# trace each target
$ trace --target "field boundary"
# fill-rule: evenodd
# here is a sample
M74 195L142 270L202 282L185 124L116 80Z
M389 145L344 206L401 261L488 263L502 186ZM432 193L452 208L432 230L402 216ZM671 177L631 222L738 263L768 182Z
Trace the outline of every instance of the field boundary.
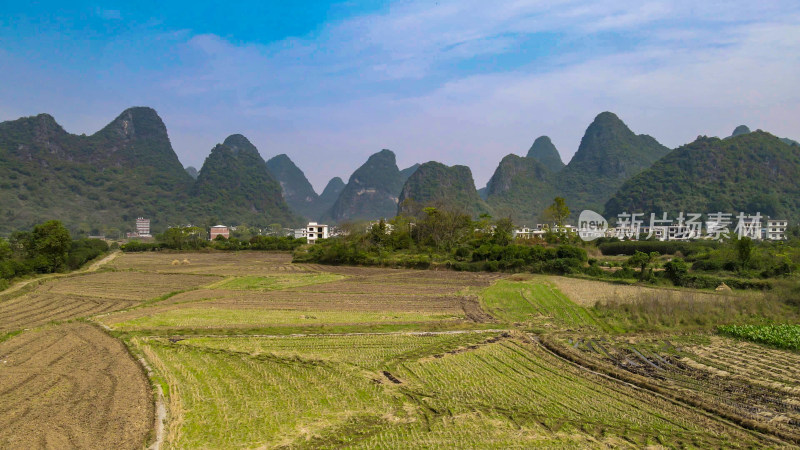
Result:
M174 338L181 338L188 339L201 337L208 338L284 338L311 337L330 337L353 336L370 336L393 335L415 335L419 336L440 335L473 334L489 333L508 332L510 329L474 329L472 330L457 330L435 331L408 331L386 332L362 332L340 333L314 333L276 334L196 334L188 335L184 334L164 335L141 335L140 338L162 338L166 336Z

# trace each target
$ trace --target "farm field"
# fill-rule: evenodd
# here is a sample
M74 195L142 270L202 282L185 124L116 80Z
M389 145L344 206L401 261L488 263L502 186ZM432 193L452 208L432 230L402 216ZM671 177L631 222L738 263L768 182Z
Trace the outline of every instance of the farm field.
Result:
M140 448L154 443L162 448L360 448L701 447L780 447L800 444L800 354L711 334L624 334L593 305L618 285L556 277L292 264L289 253L249 252L122 254L94 273L49 280L0 299L0 447L70 446ZM648 287L644 295L676 295ZM96 412L83 409L95 404L110 405ZM63 411L53 407L60 402L71 405ZM719 301L719 294L697 293ZM30 392L43 400L31 403ZM115 425L102 425L107 416Z
M490 332L436 335L326 336L317 346L317 337L257 338L202 338L173 342L162 338L133 340L170 388L170 410L184 412L172 422L167 434L169 447L298 446L348 446L368 448L412 445L470 447L500 447L615 445L634 447L648 445L701 446L726 446L735 442L756 444L758 439L663 401L653 401L635 391L606 385L601 380L591 379L507 333Z
M121 343L92 325L76 323L45 327L40 330L26 332L0 344L0 448L142 448L153 425L153 396L146 376Z

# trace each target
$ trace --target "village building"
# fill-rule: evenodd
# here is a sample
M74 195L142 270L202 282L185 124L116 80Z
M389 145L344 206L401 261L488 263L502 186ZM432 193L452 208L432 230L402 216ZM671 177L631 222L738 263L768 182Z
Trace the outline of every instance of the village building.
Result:
M786 238L785 234L788 227L788 221L781 219L768 219L765 226L764 231L764 235L765 239L770 240L782 240Z
M150 222L149 218L140 217L136 219L136 232L139 237L151 237Z
M309 244L314 244L317 239L327 239L329 236L329 226L324 224L319 224L316 222L309 222L305 229L305 236L304 236Z
M512 236L515 238L527 239L535 237L543 237L547 230L546 225L542 224L537 224L535 228L524 226L516 228L512 231Z
M209 239L213 241L219 236L225 237L224 238L229 240L230 234L229 227L222 225L211 226L209 234Z

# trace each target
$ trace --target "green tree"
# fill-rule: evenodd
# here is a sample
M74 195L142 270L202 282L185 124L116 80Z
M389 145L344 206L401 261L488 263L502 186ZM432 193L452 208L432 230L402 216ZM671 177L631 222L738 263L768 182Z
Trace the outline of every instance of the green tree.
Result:
M72 242L69 232L60 221L52 220L35 226L31 235L31 241L33 248L33 256L45 259L50 271L54 271L64 267Z
M739 260L743 269L747 269L748 266L752 258L753 248L753 244L752 240L748 237L743 237L736 240L735 245Z
M497 220L493 233L492 238L495 244L499 245L504 246L508 245L511 241L513 237L513 232L514 226L512 221L509 217Z
M12 254L12 249L10 243L6 240L2 238L0 238L0 261L2 261L10 258Z
M676 258L664 264L665 274L676 286L682 286L688 273L688 264L682 259Z
M564 198L560 197L556 197L553 203L545 210L544 214L547 219L558 225L559 229L563 227L564 223L570 214L570 210L567 206Z
M657 252L646 253L637 250L626 262L626 265L632 267L639 267L640 271L639 278L641 282L652 277L652 270L648 267L661 255Z
M157 236L157 240L169 248L180 250L187 249L198 249L205 246L205 233L200 227L170 227L162 234Z

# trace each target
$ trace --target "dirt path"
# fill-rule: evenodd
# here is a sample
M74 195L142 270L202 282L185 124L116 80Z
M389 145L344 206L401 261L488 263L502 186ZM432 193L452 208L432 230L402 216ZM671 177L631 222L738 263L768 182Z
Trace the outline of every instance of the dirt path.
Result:
M0 292L2 295L13 293L20 290L31 283L38 282L70 276L75 274L96 272L101 267L115 259L122 251L116 250L99 260L92 263L87 267L68 273L58 273L41 275L34 278L17 282L8 288Z

